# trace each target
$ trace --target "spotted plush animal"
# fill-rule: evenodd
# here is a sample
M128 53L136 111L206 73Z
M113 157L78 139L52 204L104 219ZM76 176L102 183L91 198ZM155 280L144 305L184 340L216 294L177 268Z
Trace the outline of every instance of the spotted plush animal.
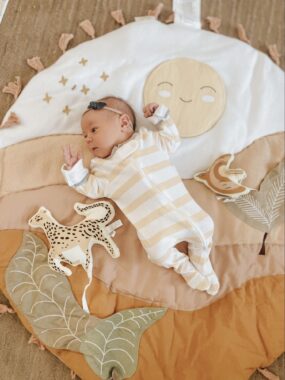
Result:
M75 225L69 226L62 225L55 220L48 209L42 206L34 216L28 222L31 227L43 229L50 243L50 249L48 253L48 265L55 271L68 276L72 274L71 270L61 264L62 262L70 264L74 266L78 265L82 265L88 276L89 282L85 287L82 298L82 306L85 311L89 312L85 294L88 287L92 280L93 259L91 251L93 244L97 244L102 245L113 258L119 257L120 253L118 248L110 236L110 230L107 225L114 217L115 213L113 206L109 202L103 201L87 204L75 203L74 207L77 213L85 216L85 219ZM112 224L120 225L118 221Z
M92 259L92 254L91 249L93 244L99 244L103 246L114 259L120 256L119 249L111 238L106 226L113 218L115 213L112 205L104 201L100 201L89 205L76 203L74 207L78 213L85 216L85 219L75 225L69 226L62 225L55 220L48 209L41 207L38 211L29 221L30 226L36 228L42 228L47 236L50 243L50 249L48 255L48 263L52 269L60 273L70 276L72 273L70 269L60 264L63 262L73 265L77 265L81 264L88 273Z

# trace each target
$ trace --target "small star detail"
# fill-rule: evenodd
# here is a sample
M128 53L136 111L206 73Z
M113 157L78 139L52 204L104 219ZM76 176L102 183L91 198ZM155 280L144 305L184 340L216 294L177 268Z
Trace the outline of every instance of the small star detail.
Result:
M47 94L49 93L46 93L44 98L42 100L48 103L49 104L52 98L52 97Z
M109 75L104 72L103 72L100 77L103 81L106 81L109 77Z
M80 62L79 60L79 64L82 64L84 66L87 64L88 60L84 58L81 58Z
M60 83L64 86L65 86L68 80L68 78L66 78L63 76L62 76L60 81L58 82Z
M61 111L67 115L71 112L71 110L67 104L64 109Z
M81 90L82 94L83 92L86 96L87 94L90 90L89 88L84 85L83 85Z

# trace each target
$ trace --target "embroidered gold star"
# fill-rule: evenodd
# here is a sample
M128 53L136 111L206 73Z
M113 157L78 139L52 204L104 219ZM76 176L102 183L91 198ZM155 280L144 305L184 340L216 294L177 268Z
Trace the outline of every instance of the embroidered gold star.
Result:
M87 64L88 60L84 58L82 58L79 62L79 64L82 64L84 66Z
M63 76L62 76L60 81L58 82L60 83L64 86L65 86L68 80L68 78L66 78Z
M46 93L44 98L42 100L48 103L49 104L52 98L52 97L47 94L49 93Z
M90 90L89 88L84 85L83 85L81 90L82 94L83 92L86 96L87 94Z
M67 115L71 112L71 110L67 104L64 109L61 111Z
M106 81L109 77L109 75L104 72L103 72L101 76L99 77L104 81Z

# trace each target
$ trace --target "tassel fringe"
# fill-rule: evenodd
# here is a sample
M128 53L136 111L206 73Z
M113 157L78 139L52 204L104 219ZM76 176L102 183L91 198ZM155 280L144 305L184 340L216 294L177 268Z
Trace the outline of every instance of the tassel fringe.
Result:
M277 376L268 370L269 369L263 368L258 368L257 371L261 373L266 379L271 380L280 380L280 378L281 377Z
M280 58L281 56L277 48L277 45L275 44L271 45L268 46L268 51L270 56L275 63L279 66L280 64Z
M31 335L30 340L29 338L28 344L36 344L42 352L43 351L45 350L45 346L40 342L40 340L33 335Z
M29 59L27 59L27 64L33 69L38 72L42 71L43 69L44 71L44 67L41 61L40 57L36 56L37 57L33 57Z
M18 76L14 77L16 78L14 82L9 82L8 85L3 88L2 91L4 93L13 95L15 100L16 100L20 93L22 88L21 81L20 77Z
M216 17L209 16L207 17L206 18L206 19L209 23L209 29L216 33L219 33L219 28L221 25L221 19Z
M6 305L2 304L0 304L0 314L10 313L11 314L16 312L11 308Z
M119 9L111 12L111 16L113 17L115 21L121 25L125 25L126 24L125 19L123 13L121 9Z
M6 122L4 122L1 126L0 124L0 129L2 128L6 128L10 127L14 125L18 125L20 124L20 120L16 113L12 112L11 112Z
M69 42L74 38L74 35L72 34L62 33L64 34L61 34L58 45L59 45L59 47L62 51L64 54L66 50Z
M248 43L249 45L250 43L250 41L246 34L245 30L242 24L237 24L237 26L238 38L244 42Z
M157 20L158 18L161 13L164 6L164 4L163 3L159 3L154 10L149 10L148 12L148 16L154 16Z
M174 21L175 13L173 12L165 19L165 23L168 24L173 23Z
M95 38L95 29L90 20L86 19L87 20L82 21L79 25L80 28L88 35L93 39Z

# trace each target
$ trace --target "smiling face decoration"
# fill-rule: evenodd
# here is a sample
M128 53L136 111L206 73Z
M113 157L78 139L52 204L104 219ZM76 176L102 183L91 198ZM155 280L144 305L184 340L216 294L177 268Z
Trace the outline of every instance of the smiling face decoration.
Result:
M219 76L209 65L187 58L180 58L167 61L156 67L151 73L147 79L144 89L144 104L154 102L166 105L170 110L172 116L179 130L181 137L194 137L202 134L215 125L223 113L225 105L225 91L223 83Z

